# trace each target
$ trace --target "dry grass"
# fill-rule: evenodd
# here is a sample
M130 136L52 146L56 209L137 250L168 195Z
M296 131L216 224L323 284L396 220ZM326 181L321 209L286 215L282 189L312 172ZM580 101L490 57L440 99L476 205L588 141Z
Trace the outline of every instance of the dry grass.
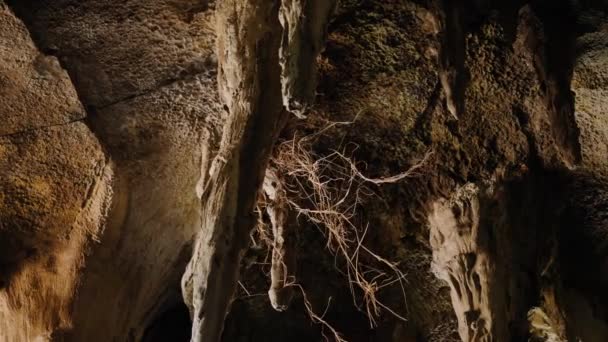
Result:
M328 249L343 262L343 266L336 266L337 271L344 274L347 278L355 306L366 314L372 327L377 326L377 321L383 310L402 320L407 319L379 300L378 295L379 291L386 287L397 284L401 287L405 307L405 276L396 263L384 258L366 246L364 242L368 231L368 225L356 225L360 218L358 211L363 203L376 193L370 186L380 186L384 184L397 182L420 173L430 154L404 172L386 178L371 178L364 175L353 160L351 152L357 148L354 144L348 144L325 154L317 154L314 149L314 145L321 136L331 133L333 127L340 125L349 125L351 122L329 123L312 135L300 136L296 133L292 138L277 145L271 161L272 167L279 171L280 179L285 190L286 202L299 216L303 216L319 228L326 238ZM342 337L323 319L323 315L315 315L303 289L299 284L289 283L301 290L308 313L312 320L330 330L336 341L344 341ZM265 225L261 222L258 234L259 238L268 242L272 240L264 229Z

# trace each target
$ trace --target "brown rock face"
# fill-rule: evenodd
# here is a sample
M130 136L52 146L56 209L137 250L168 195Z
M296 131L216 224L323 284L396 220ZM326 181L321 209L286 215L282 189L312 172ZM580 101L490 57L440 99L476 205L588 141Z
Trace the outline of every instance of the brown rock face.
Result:
M56 332L72 328L71 306L73 302L85 252L93 240L100 236L112 196L113 169L96 138L82 121L84 111L67 74L59 65L56 58L41 54L34 46L24 26L3 3L0 9L0 43L2 54L2 127L0 135L0 256L0 339L4 341L29 341L50 339Z
M103 145L105 153L98 151L102 160L112 160L114 167L113 198L107 215L100 217L105 223L103 232L87 250L87 265L78 276L78 296L71 293L66 314L73 323L62 337L72 340L104 341L127 338L141 339L147 327L163 309L181 301L179 282L186 265L196 232L200 229L200 190L218 133L216 129L220 111L214 79L213 32L212 15L206 6L192 9L187 5L125 3L119 8L94 2L81 3L65 12L66 3L21 2L16 7L27 11L34 37L40 32L38 46L58 57L43 57L63 75L62 81L69 85L60 95L69 94L72 102L62 100L59 96L47 97L64 106L74 103L75 110L64 109L66 118L79 112L78 120L84 118L85 113L67 74L59 65L58 59L68 71L88 112L87 121ZM77 155L74 147L66 147L66 152L78 160L94 163L90 152ZM48 114L59 112L61 108L49 101ZM76 195L85 196L86 190L74 190ZM64 279L71 286L76 286L76 280ZM59 206L51 204L47 210L59 210ZM80 124L89 135L93 136L90 129ZM166 45L160 46L152 41L164 41ZM20 24L25 35L29 38L26 28ZM119 25L121 19L132 24ZM54 153L48 152L40 155L51 157ZM57 167L56 173L68 172ZM111 53L102 46L112 46ZM92 168L82 166L82 173ZM33 85L29 89L46 88ZM156 68L163 65L163 72ZM73 181L81 183L76 176ZM82 258L83 248L78 255Z
M603 0L554 1L342 0L0 0L0 342L55 341L318 341L608 341L608 239L608 6Z
M67 73L61 67L57 58L43 54L34 45L24 24L12 14L8 8L3 3L2 10L0 38L2 55L2 66L0 80L2 88L1 104L3 109L3 123L0 129L0 135L7 135L50 126L66 124L73 121L81 120L85 117L85 113Z

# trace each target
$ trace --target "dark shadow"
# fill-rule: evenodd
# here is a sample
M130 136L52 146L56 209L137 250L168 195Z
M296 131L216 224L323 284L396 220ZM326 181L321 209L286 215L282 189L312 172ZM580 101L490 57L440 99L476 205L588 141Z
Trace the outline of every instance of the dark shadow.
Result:
M184 303L181 302L169 308L158 316L146 330L143 337L142 342L164 342L168 341L177 342L189 342L191 335L191 321L188 309Z

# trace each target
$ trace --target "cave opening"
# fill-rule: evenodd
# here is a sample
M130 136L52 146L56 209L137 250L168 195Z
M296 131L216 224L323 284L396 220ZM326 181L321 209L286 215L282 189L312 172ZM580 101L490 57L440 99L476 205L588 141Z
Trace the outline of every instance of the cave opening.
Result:
M187 306L182 302L180 301L159 314L159 316L147 327L142 340L144 342L160 342L164 341L185 342L190 341L191 335L191 325L192 323Z

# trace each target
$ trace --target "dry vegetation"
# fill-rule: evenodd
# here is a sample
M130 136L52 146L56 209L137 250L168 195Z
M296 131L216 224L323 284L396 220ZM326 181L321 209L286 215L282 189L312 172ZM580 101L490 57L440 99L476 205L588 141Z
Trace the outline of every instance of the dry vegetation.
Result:
M319 229L326 239L326 247L336 257L335 270L347 278L355 307L367 315L371 327L375 327L383 310L402 320L407 320L404 316L381 301L378 296L380 290L391 285L401 286L405 306L405 275L397 264L373 251L365 242L369 227L358 211L369 199L379 196L375 188L387 183L394 183L420 174L431 153L427 153L424 158L402 173L384 178L371 178L364 175L352 156L358 147L341 139L342 144L334 149L317 152L316 143L325 135L336 133L338 126L348 126L351 122L324 123L314 134L304 134L297 129L291 138L283 141L276 146L270 165L283 190L279 193L293 215L304 217ZM319 315L314 312L303 288L299 285L294 277L285 272L284 286L296 287L301 293L305 306L312 321L321 325L330 331L336 341L345 341L338 332ZM263 216L264 208L268 203L268 194L261 193L258 209L260 217L256 238L272 250L274 245L271 231Z

